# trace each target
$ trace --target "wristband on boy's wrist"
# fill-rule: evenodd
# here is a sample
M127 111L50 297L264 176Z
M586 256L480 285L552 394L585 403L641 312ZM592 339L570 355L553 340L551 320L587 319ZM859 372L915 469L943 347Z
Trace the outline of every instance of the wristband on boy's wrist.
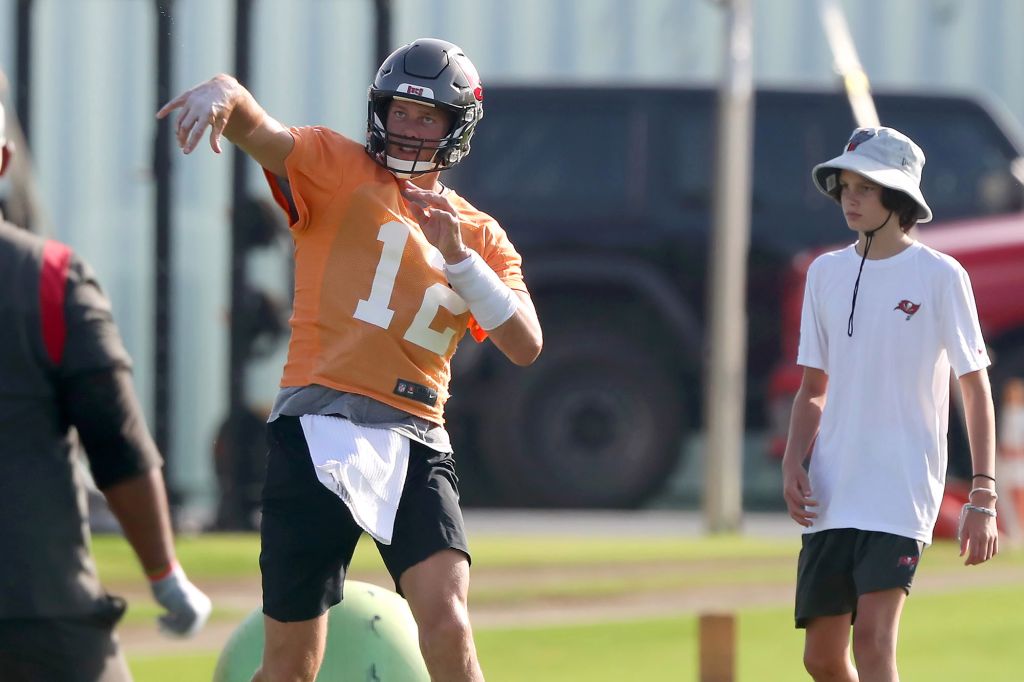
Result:
M957 533L956 535L958 543L963 541L963 532L966 520L969 512L974 511L985 515L991 518L995 519L997 516L996 510L967 503L962 506L957 526Z
M975 474L973 475L972 476L972 480L976 478L984 478L993 482L994 484L997 480L992 476L985 474Z
M972 499L975 493L983 493L987 495L992 499L993 503L998 500L998 494L994 489L982 487L976 487L971 489L968 495L968 500Z
M997 513L995 509L991 509L987 507L975 505L969 503L964 505L964 511L973 511L978 512L990 517L995 518L997 517Z

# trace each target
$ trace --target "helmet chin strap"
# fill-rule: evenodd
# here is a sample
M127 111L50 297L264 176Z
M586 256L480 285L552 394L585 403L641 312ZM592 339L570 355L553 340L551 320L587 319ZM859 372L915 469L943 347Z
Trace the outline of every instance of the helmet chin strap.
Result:
M400 159L386 154L385 159L387 164L387 168L397 177L404 179L408 179L429 173L438 169L438 164L433 161L424 161Z
M866 240L861 262L853 291L850 315L848 319L848 337L852 337L854 329L854 314L861 276L864 265L866 259L875 234L885 226L891 218L893 211L890 211L885 220L877 227L869 231L865 231Z

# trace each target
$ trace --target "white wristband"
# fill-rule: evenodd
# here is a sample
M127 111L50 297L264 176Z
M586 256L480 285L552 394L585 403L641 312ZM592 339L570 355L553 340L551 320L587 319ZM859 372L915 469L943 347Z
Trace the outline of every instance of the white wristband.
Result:
M457 294L465 300L477 322L484 330L489 331L495 329L514 315L518 306L518 297L483 260L477 252L470 250L470 256L454 265L445 264L444 269L447 279Z

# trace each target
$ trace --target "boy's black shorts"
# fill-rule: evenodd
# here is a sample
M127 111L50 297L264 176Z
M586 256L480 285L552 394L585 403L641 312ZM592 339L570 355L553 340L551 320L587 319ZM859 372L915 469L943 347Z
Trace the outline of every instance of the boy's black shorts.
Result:
M844 528L827 530L803 535L798 564L795 617L797 628L805 628L810 618L850 613L856 619L857 601L862 594L899 587L909 594L916 569L924 547L922 542L905 537L882 532Z
M281 622L307 620L317 617L342 600L343 582L362 529L356 524L343 501L318 481L298 417L282 416L267 426L268 458L262 503L260 563L264 595L263 613ZM452 455L439 452L410 440L409 468L396 517L391 545L376 544L400 594L399 578L405 570L444 549L453 548L469 556Z

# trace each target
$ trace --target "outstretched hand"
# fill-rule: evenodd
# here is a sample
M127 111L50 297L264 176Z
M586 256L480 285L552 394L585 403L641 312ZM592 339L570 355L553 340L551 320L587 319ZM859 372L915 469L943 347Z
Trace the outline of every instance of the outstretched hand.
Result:
M448 264L454 264L462 261L470 255L462 240L460 218L457 210L446 197L439 193L422 189L407 180L402 186L402 193L428 241L439 250Z
M188 154L195 149L208 127L211 129L209 139L211 148L217 153L221 152L220 140L233 108L233 104L231 96L233 79L223 76L217 76L182 93L165 104L156 114L158 119L163 119L176 109L181 109L177 118L175 133L178 144L184 153Z

